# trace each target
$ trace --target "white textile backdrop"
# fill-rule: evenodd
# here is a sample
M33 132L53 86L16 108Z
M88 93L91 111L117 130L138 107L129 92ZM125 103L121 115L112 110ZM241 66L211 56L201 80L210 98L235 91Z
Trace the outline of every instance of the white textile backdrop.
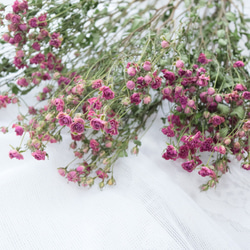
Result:
M100 191L97 185L88 190L67 182L57 174L57 167L65 166L71 156L67 144L54 145L50 146L48 152L51 159L41 162L36 161L27 153L24 161L10 160L8 156L9 144L17 145L19 140L14 133L0 136L0 150L1 154L0 175L0 249L7 250L18 249L22 250L47 249L69 250L74 249L106 250L141 249L156 250L171 249L224 250L250 249L250 172L243 170L235 161L231 165L231 174L227 174L216 189L201 193L198 188L204 180L196 173L189 173L182 170L178 162L165 161L161 157L162 150L165 146L160 129L161 125L160 121L154 124L142 140L142 146L139 156L130 156L117 162L115 168L115 177L117 185ZM1 124L7 124L15 118L16 106L0 110L0 118ZM246 1L246 12L250 13L250 2Z

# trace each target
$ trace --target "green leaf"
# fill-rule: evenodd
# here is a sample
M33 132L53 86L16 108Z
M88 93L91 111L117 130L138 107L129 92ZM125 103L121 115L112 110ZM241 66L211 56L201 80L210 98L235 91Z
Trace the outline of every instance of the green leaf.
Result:
M12 93L16 94L21 90L16 86L14 85L12 88Z
M118 157L128 157L128 155L126 151L127 150L122 150L124 151L120 151L118 154Z
M229 12L225 14L227 15L226 16L227 20L232 21L236 21L236 17L234 13L230 12Z
M141 146L141 141L137 140L132 141L135 142L133 143L139 146Z
M245 111L243 107L244 106L239 106L235 108L234 108L232 112L231 113L232 116L236 115L241 119L243 119L245 115Z
M220 44L218 45L225 46L227 45L227 40L220 38L218 42Z
M225 31L223 30L218 30L217 33L218 38L222 38L225 37Z
M221 129L220 130L219 132L221 137L224 138L227 136L229 129L226 127Z
M220 112L220 113L225 115L229 114L230 110L230 109L227 105L219 103L217 107L217 108Z

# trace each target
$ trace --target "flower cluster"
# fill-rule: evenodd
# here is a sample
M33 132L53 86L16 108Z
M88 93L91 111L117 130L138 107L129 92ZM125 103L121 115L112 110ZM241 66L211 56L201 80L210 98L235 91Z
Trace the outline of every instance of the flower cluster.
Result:
M183 62L179 60L176 63L176 73L163 69L164 77L167 81L167 85L163 90L163 97L174 104L172 113L167 118L169 125L162 128L162 133L168 137L177 139L177 143L173 142L167 148L162 157L167 160L174 160L181 159L185 161L181 165L184 170L191 172L197 168L200 169L199 174L204 177L209 175L211 180L206 184L201 187L204 191L216 184L221 176L228 171L228 155L233 154L239 161L243 160L242 168L248 170L249 160L249 136L248 131L250 130L249 101L248 102L250 93L247 89L244 83L237 83L232 89L225 92L211 86L209 74L203 65L210 64L212 60L206 58L204 54L200 54L197 61L200 65L194 64L191 69L186 69ZM206 155L210 155L208 162L204 164L200 157L204 151ZM232 67L241 67L245 64L238 60ZM210 158L215 154L217 159L210 163Z

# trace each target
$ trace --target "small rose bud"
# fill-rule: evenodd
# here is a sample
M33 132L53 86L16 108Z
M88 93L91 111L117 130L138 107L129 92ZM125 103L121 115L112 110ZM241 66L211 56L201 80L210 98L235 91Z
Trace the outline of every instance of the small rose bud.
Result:
M147 74L144 78L144 80L146 84L150 84L152 81L152 77L148 75Z
M226 138L224 141L225 146L226 145L229 145L231 143L231 139L230 138Z
M143 67L144 70L146 71L150 71L151 69L151 63L149 61L145 61Z
M100 188L102 189L104 186L104 182L100 182L99 185Z
M215 93L215 89L213 87L209 87L207 91L208 96L209 95L213 95Z
M144 104L149 104L151 101L151 97L150 96L146 96L146 98L145 96L143 100Z
M161 47L164 48L168 48L169 47L169 43L166 41L162 41L161 43Z
M70 144L70 148L75 149L76 149L77 145L75 141Z
M217 103L222 102L222 98L220 94L219 96L218 93L215 97L216 102L219 102Z
M105 147L110 148L111 148L113 143L110 141L109 141L105 143Z
M135 83L132 81L128 81L126 84L127 88L131 90L133 90L135 87Z
M183 68L184 66L184 62L181 60L177 60L176 63L176 67L179 68Z
M128 75L133 76L137 75L136 74L136 72L135 68L131 67L129 67L127 71Z
M135 155L138 155L139 151L139 148L136 146L132 148L131 153Z
M239 149L241 148L241 146L239 142L235 142L234 144L234 148Z

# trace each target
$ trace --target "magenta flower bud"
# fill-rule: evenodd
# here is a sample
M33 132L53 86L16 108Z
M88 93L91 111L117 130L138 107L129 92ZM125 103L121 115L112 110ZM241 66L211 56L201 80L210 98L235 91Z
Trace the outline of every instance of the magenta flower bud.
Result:
M208 103L212 103L213 101L213 97L211 96L207 96L207 101Z
M169 43L166 41L162 41L161 43L161 47L164 48L168 48L169 47Z
M164 95L170 95L172 93L172 89L169 87L165 87L167 88L164 88L162 92L163 92ZM250 116L250 115L249 114L249 116Z
M150 84L152 81L152 80L151 76L147 75L144 77L144 80L146 84Z
M128 75L133 76L137 75L136 74L136 72L135 68L131 67L129 67L127 71Z
M128 81L126 84L127 88L131 90L133 90L135 87L135 83L132 81Z
M150 71L151 69L151 63L149 61L145 61L143 67L144 70L146 71Z
M213 95L215 93L215 89L213 87L209 87L211 88L208 88L207 93L209 95Z
M216 102L219 102L217 103L222 102L222 98L220 94L219 96L218 93L215 97Z
M176 63L176 67L179 68L183 68L184 66L184 62L181 60L177 60Z
M179 106L177 106L176 109L176 111L181 112L182 110L183 109Z
M21 31L26 31L28 29L27 24L21 24L18 26Z
M189 89L189 92L192 93L196 92L196 87L195 86L191 86Z
M205 96L207 95L207 92L203 92L201 93L200 94L200 99L205 100Z

